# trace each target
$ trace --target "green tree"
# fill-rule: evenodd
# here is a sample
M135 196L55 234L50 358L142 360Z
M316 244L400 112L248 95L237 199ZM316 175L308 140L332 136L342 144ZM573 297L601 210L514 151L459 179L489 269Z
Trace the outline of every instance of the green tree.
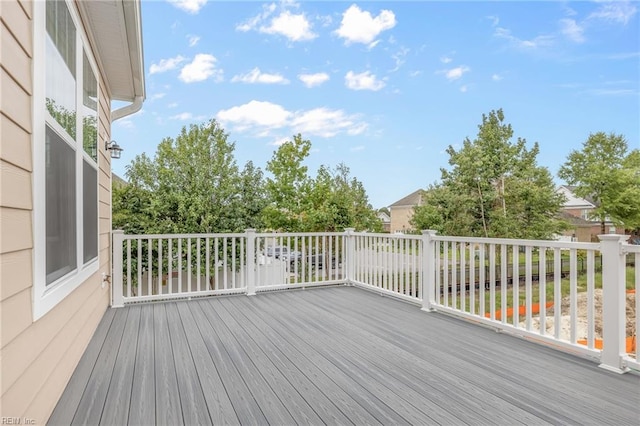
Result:
M378 213L383 213L389 216L391 215L390 211L388 207L382 207L377 210Z
M120 184L114 182L112 190L112 224L113 228L122 230L127 234L143 234L153 227L154 217L151 200L151 194L150 192L132 184Z
M503 111L499 109L483 116L476 139L466 138L461 149L457 150L451 145L448 149L450 170L442 169L442 182L429 188L423 205L416 208L412 224L417 229L435 228L449 235L457 235L514 238L549 238L566 227L565 223L557 217L562 205L562 196L558 194L548 169L538 166L536 160L539 150L537 142L528 150L526 140L521 138L513 142L513 130L510 124L505 124Z
M303 203L308 195L310 186L310 180L308 176L307 167L303 163L308 156L311 148L311 141L302 139L302 135L296 134L293 139L282 144L274 153L271 160L267 163L266 170L273 175L266 179L266 191L270 202L263 211L263 219L266 226L273 230L284 230L292 232L303 230Z
M311 188L308 200L305 204L305 223L308 231L327 231L332 232L341 231L351 226L357 230L366 230L378 232L382 230L382 225L376 214L376 212L368 202L368 197L362 183L350 175L350 170L345 164L341 163L334 170L326 166L321 166L316 177L311 183Z
M591 216L601 222L601 233L605 233L605 222L609 218L617 225L621 225L631 229L640 227L640 151L637 149L629 151L627 142L623 135L611 133L598 132L590 135L583 145L581 150L573 150L558 172L558 176L569 184L575 186L574 192L577 196L594 200L596 206Z
M127 168L127 176L131 186L129 192L143 195L150 205L144 210L151 219L139 222L145 224L147 233L192 233L237 232L260 226L259 216L254 213L261 210L264 200L262 173L251 164L247 165L241 175L234 158L235 145L228 141L228 136L214 119L206 123L184 127L175 139L168 137L162 140L153 159L144 154L137 156ZM114 201L114 218L120 212L115 207L121 201ZM121 194L116 191L116 198Z
M324 165L320 166L315 179L309 176L308 169L304 162L309 155L312 143L299 134L294 136L292 141L287 141L276 150L267 165L267 169L273 176L266 179L266 190L269 203L263 211L263 220L268 229L292 232L314 232L325 231L332 232L341 231L348 227L364 230L379 231L382 225L368 201L368 197L362 183L350 175L350 170L346 165L340 164L334 169Z

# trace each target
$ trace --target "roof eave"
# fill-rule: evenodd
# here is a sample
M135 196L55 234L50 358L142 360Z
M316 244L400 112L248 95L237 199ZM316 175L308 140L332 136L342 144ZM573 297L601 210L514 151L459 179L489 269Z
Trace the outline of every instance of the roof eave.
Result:
M78 2L78 7L95 54L96 59L102 72L112 100L132 102L139 98L145 99L145 88L142 32L141 5L140 0L103 0L92 2Z

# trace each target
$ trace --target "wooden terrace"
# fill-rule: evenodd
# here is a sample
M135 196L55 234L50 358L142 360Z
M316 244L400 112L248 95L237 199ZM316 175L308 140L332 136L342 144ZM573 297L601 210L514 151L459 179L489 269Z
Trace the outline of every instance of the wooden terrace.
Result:
M640 419L640 376L635 373L617 375L598 367L598 363L440 313L423 311L409 303L350 286L336 286L323 288L259 293L255 296L221 296L179 301L127 305L107 311L48 423L55 425L241 424L245 425L338 424L370 425L375 424L462 424L477 425L554 424L633 425Z

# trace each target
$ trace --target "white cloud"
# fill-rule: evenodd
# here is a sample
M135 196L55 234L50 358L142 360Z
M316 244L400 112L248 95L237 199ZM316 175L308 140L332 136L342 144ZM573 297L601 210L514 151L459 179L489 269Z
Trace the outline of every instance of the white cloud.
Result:
M316 73L312 74L301 74L297 77L304 83L306 87L311 88L322 84L330 79L329 75L326 73Z
M162 59L156 64L151 64L149 69L149 73L152 74L160 73L168 71L174 69L184 61L187 59L180 55L173 58Z
M280 146L289 141L290 141L290 138L288 137L281 137L283 138L279 138L268 144L270 145L279 147Z
M441 62L445 64L449 63L453 61L453 58L450 56L442 56L440 59Z
M347 115L341 110L330 110L326 108L316 108L314 109L296 114L295 118L292 120L291 125L295 133L301 133L307 135L316 135L322 137L332 137L341 132L346 131L350 134L358 134L364 131L367 127L358 122L358 117L355 115Z
M532 50L544 47L550 46L554 41L554 37L550 35L541 35L529 40L524 40L512 35L510 30L501 27L497 27L494 33L495 37L504 39L508 41L512 46L518 49L528 50Z
M246 104L219 111L215 117L222 123L228 123L234 125L237 131L244 131L254 127L271 129L280 128L286 125L287 121L291 116L290 112L285 110L282 106L270 102L253 100Z
M363 73L356 74L352 71L349 71L345 76L345 83L348 88L354 90L368 90L377 91L381 89L385 86L385 82L376 78L376 76L369 71L361 72Z
M499 23L499 17L490 15L485 17L490 20L493 27L497 26Z
M618 89L595 89L587 90L585 93L592 95L601 96L628 96L632 95L637 96L639 92L635 89L627 89L622 88Z
M167 108L176 108L178 105L178 103L175 102L167 104Z
M184 66L180 72L179 79L186 83L190 83L203 81L211 77L214 77L215 81L221 81L223 73L221 69L216 69L215 65L217 60L213 55L207 54L197 54L191 63Z
M201 39L200 36L194 35L187 35L188 43L189 47L193 47L197 45L197 44L200 40Z
M589 15L588 19L599 19L615 23L626 25L637 12L637 7L629 1L611 1L604 4L594 12Z
M409 49L405 47L401 47L399 51L398 51L394 54L391 55L391 57L395 62L395 66L394 68L390 70L390 72L394 72L399 70L400 68L405 62L406 55L409 53L410 49Z
M276 9L276 4L274 3L263 5L263 12L254 17L249 19L243 23L236 25L236 30L243 32L246 32L252 30L256 30L262 21L266 20Z
M301 41L312 40L318 36L312 31L310 22L307 19L304 14L292 14L288 11L284 11L278 16L272 19L269 26L260 26L260 32L268 34L276 34L283 35L291 41Z
M498 82L496 81L501 81L503 78L503 76L499 74L496 73L492 75L492 80Z
M459 90L461 91L459 92L466 93L468 90L468 86L466 85L462 85L464 86L461 86Z
M420 70L413 70L415 71L411 71L409 74L410 77L417 77L421 75L422 73L422 71Z
M182 10L190 14L197 14L200 10L207 2L207 0L168 0L169 3Z
M370 12L361 10L357 5L353 4L343 13L341 25L335 32L339 37L345 39L345 44L360 43L367 45L371 48L378 44L375 40L378 35L383 31L393 28L396 24L395 14L389 10L383 10L374 19Z
M574 20L569 18L561 19L560 22L561 30L562 34L572 41L578 43L582 43L585 41L584 32L584 28L580 25Z
M166 93L156 93L149 97L149 101L153 101L158 99L162 99L165 95L166 97Z
M459 79L463 76L463 74L470 71L469 67L463 65L463 66L456 67L448 70L439 71L439 73L441 73L445 74L445 76L449 81L453 81Z
M197 121L202 120L206 118L206 116L202 115L194 116L192 113L188 112L184 112L168 117L172 120L185 121Z
M357 152L365 150L365 146L363 145L360 145L350 148L350 151L353 152Z
M256 83L269 84L287 84L290 82L280 74L274 74L262 73L259 68L255 67L253 70L246 74L240 74L233 77L231 81L234 82L238 82L254 84Z
M246 104L219 111L215 118L224 125L228 125L240 132L251 132L258 137L271 137L271 130L287 128L293 133L302 133L310 136L331 137L341 133L346 133L350 135L362 134L368 127L367 123L361 120L358 114L348 114L341 110L333 110L326 108L317 108L305 111L289 112L282 106L269 102L253 100ZM277 139L273 144L281 144L287 139Z
M312 25L304 14L293 14L286 8L298 6L294 3L285 1L280 4L281 12L276 16L272 16L276 11L277 7L275 3L264 5L261 13L236 26L236 30L244 32L256 30L262 33L281 35L292 41L301 41L312 40L318 36L312 30Z

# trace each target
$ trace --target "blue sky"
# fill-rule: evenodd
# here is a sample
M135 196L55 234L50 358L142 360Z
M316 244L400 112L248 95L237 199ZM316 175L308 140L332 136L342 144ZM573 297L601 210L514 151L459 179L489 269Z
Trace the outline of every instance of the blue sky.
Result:
M163 137L175 137L183 126L217 118L236 145L235 156L240 167L250 160L263 170L279 144L298 133L312 142L312 152L307 161L312 177L320 165L334 166L344 162L365 187L374 208L385 207L417 189L440 180L440 168L448 166L447 146L459 147L466 137L474 139L483 113L502 108L517 137L525 138L531 147L536 140L540 146L539 164L548 167L554 175L571 150L579 149L590 133L601 131L624 134L631 148L640 148L640 28L637 2L437 2L433 1L389 2L279 2L181 0L142 2L143 35L147 98L141 112L113 123L113 138L125 149L121 159L111 163L115 173L122 175L134 156L143 152L152 156Z

